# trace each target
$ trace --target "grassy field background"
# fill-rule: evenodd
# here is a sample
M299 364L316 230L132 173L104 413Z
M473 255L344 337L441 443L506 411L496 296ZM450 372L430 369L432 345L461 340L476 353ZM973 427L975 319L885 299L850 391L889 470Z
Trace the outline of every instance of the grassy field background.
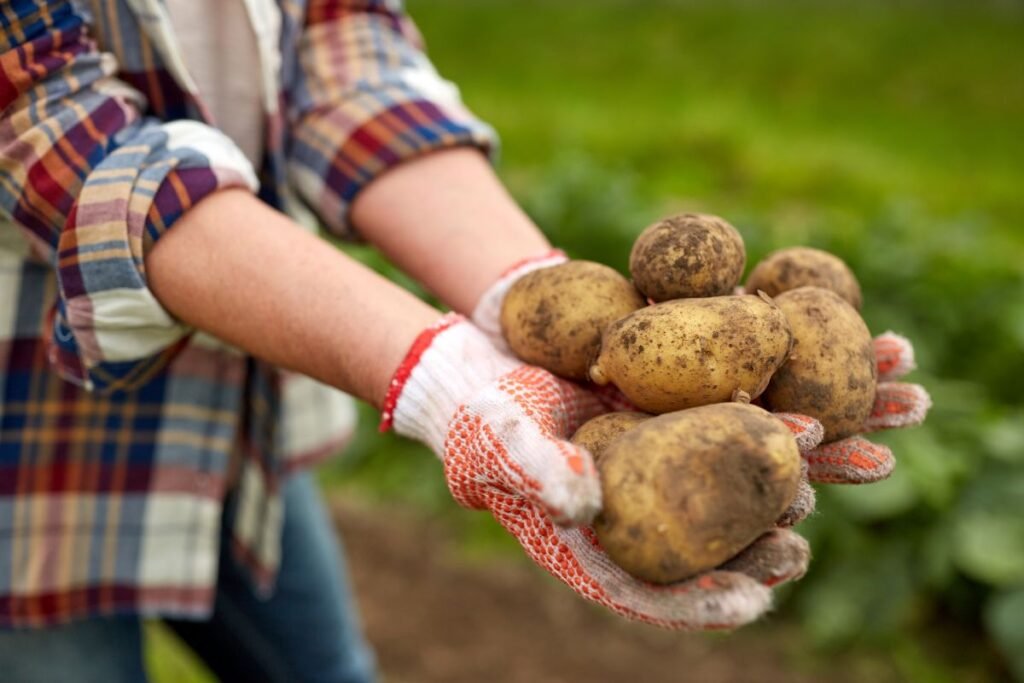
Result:
M632 239L651 220L680 209L714 212L733 222L746 237L750 264L773 248L802 243L831 249L849 262L865 286L865 317L873 331L898 330L915 340L921 369L912 377L930 389L936 404L927 426L885 438L900 459L892 480L872 487L821 492L818 515L801 527L816 555L810 575L782 601L782 616L799 624L808 642L808 657L825 658L842 648L894 659L909 680L996 680L1012 671L1024 680L1024 413L1019 384L1024 376L1024 11L1011 2L628 2L624 0L413 0L409 4L439 71L459 84L468 105L497 128L503 140L499 172L554 242L572 254L624 269ZM485 515L462 512L449 500L436 460L413 444L376 435L370 413L352 451L322 470L327 489L411 503L457 528L469 552L505 556L521 562L515 545ZM181 680L180 653L161 635L151 654L157 680ZM387 272L389 267L364 251L354 251Z

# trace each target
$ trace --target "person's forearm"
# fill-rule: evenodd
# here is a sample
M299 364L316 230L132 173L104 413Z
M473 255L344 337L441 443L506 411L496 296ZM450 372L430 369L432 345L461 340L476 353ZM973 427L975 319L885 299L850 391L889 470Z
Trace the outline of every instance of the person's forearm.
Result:
M392 283L370 271L244 191L228 190L215 193L190 210L148 251L145 262L148 284L163 306L181 320L277 365L302 373L349 392L380 407L393 372L417 335L441 314Z
M396 265L422 283L455 310L469 314L484 291L515 263L541 254L551 248L545 237L508 194L481 153L475 149L462 148L436 152L400 164L373 181L356 196L351 209L352 223L364 238L382 250Z

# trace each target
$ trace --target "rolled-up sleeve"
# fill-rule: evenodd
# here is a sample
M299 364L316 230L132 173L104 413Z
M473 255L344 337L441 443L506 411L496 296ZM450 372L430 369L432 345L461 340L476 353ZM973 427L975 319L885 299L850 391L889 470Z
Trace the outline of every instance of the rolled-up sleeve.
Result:
M347 220L348 208L358 192L376 177L400 161L434 150L459 146L473 146L493 155L498 141L492 129L465 109L456 87L441 77L423 52L419 35L397 0L309 0L295 66L286 83L289 127L288 169L290 181L332 234L347 238L353 233Z
M142 96L113 76L118 67L111 55L100 52L89 36L86 21L73 2L16 1L5 4L0 30L0 210L20 228L36 253L54 266L58 288L51 324L50 358L63 378L99 392L137 387L159 370L180 346L188 330L163 309L146 285L144 251L200 199L224 187L258 188L253 168L234 144L219 131L195 121L164 122L141 116Z

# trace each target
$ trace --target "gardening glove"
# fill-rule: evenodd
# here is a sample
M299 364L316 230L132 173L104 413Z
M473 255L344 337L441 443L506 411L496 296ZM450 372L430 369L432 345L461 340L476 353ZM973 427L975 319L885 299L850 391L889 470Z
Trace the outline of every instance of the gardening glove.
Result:
M754 620L770 607L772 586L803 575L810 555L806 540L788 529L776 529L764 535L722 567L677 584L658 586L633 578L609 560L588 524L601 507L601 488L590 453L566 440L584 421L615 408L614 400L498 351L485 334L460 316L449 314L419 336L394 376L384 405L382 426L427 444L443 461L447 483L454 498L464 507L489 510L504 528L513 534L534 561L583 596L631 619L678 629L730 629Z

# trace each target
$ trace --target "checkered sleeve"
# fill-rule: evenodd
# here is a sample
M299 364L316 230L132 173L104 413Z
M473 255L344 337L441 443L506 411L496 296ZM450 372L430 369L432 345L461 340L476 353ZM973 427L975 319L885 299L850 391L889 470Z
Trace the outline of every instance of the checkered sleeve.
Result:
M51 320L50 360L65 379L98 392L139 387L177 351L187 331L161 307L145 283L144 253L187 209L214 190L232 185L256 190L255 172L235 145L215 129L193 121L162 122L142 116L143 96L112 76L118 67L112 55L100 52L89 36L88 25L76 2L45 0L11 0L0 9L0 210L20 227L37 255L53 264L59 289Z
M429 151L458 146L473 146L493 154L498 143L493 131L464 108L457 87L442 78L424 54L417 29L403 12L401 0L309 0L294 79L286 83L291 137L288 164L289 177L303 199L313 207L329 231L341 237L352 236L346 217L349 206L359 191L377 176L402 161Z

